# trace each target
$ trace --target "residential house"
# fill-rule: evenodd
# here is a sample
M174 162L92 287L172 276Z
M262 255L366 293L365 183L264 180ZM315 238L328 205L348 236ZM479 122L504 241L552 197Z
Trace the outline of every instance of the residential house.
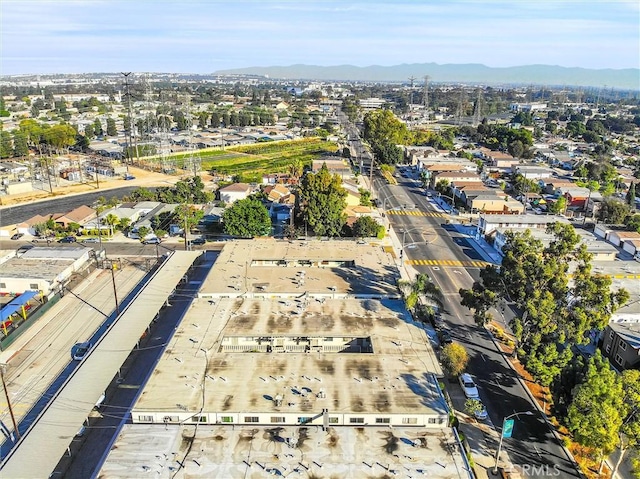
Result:
M433 175L430 181L430 187L434 188L436 184L442 180L444 180L449 184L457 182L476 182L482 185L482 181L481 176L474 172L462 171L444 171Z
M524 165L519 165L515 167L515 173L520 174L529 180L545 180L554 176L554 172L552 169L543 167Z
M623 240L621 245L623 250L624 251L634 256L635 257L640 258L640 239L628 238Z
M560 188L562 194L567 200L567 208L574 209L584 209L591 192L588 188L573 186L572 187Z
M544 181L545 185L543 189L543 192L549 195L562 196L562 190L575 187L577 185L572 182L567 180L557 179L548 179Z
M515 215L524 214L525 208L523 204L506 195L502 196L495 194L480 194L468 200L467 207L473 212L481 212L487 214L504 214Z
M636 231L614 230L609 233L608 237L608 241L612 244L617 247L622 247L624 242L628 240L635 241L640 241L640 234Z
M234 183L218 190L220 195L220 200L227 204L231 204L238 200L247 198L252 192L252 189L250 185L245 183Z
M618 250L610 244L597 238L590 232L580 229L576 229L575 232L580 238L580 243L585 245L588 253L592 255L593 261L615 261L617 256ZM502 249L506 242L507 238L507 231L519 230L519 228L505 227L503 228L498 228L490 235L493 239L493 245L496 250L502 254ZM539 240L545 247L555 240L555 235L547 233L545 229L535 228L533 229L527 228L533 238Z
M75 223L81 225L81 226L88 221L95 218L96 214L96 210L85 205L81 205L81 206L67 213L63 214L54 214L53 218L56 224L64 228L68 227L70 223Z
M624 315L618 314L614 316L605 329L602 336L602 347L603 355L610 359L612 365L618 370L635 369L640 368L640 316L637 314L632 314Z
M512 168L514 165L518 165L520 162L520 160L507 153L502 152L498 151L493 151L489 150L485 151L481 150L483 156L486 160L489 167L492 167L502 169Z
M597 237L601 238L617 247L621 248L630 254L635 256L638 251L640 251L640 233L633 231L628 231L625 225L618 225L596 224L594 228L594 233Z
M506 228L522 230L531 229L546 229L549 224L556 222L568 224L568 220L559 216L554 215L516 214L480 214L478 222L478 232L483 235L488 235L498 228Z
M345 160L341 159L337 159L334 157L327 157L319 160L314 160L312 164L312 170L315 174L322 168L323 164L326 164L328 171L332 174L337 174L343 179L352 177L352 172L350 166Z
M27 234L36 236L36 225L46 223L52 217L49 215L45 216L41 215L36 215L21 223L17 224L15 228L17 233Z

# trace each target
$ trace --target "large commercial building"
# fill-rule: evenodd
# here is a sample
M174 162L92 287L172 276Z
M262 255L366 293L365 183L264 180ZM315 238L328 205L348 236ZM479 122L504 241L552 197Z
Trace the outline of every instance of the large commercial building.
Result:
M179 477L262 477L266 474L283 475L296 471L306 477L363 477L384 472L405 477L422 474L431 477L470 477L454 431L448 426L448 409L437 379L442 374L426 330L407 313L396 287L399 277L395 261L382 247L348 241L235 241L226 245L151 375L131 413L132 423L120 435L101 472L106 477L135 477L126 471L157 470L162 478L169 467Z

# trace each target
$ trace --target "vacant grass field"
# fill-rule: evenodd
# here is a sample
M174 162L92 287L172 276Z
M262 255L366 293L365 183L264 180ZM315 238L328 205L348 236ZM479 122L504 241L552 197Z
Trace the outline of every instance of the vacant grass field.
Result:
M305 166L311 164L312 160L337 151L337 145L317 138L272 142L233 147L229 147L224 150L217 149L195 151L193 155L199 157L201 161L201 169L223 175L245 175L249 174L258 175L280 172L286 172L288 166L295 161L301 161ZM175 162L175 166L182 169L189 160L191 153L180 153L167 158L170 162ZM158 158L146 158L147 162L162 161Z

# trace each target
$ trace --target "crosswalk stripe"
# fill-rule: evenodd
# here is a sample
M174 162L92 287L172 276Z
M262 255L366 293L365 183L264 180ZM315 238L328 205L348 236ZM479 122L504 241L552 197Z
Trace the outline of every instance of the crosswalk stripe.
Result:
M406 260L407 264L423 266L439 266L462 267L473 267L482 268L492 264L484 261L468 260L470 261L450 260L422 259ZM640 279L640 275L620 275L617 277Z

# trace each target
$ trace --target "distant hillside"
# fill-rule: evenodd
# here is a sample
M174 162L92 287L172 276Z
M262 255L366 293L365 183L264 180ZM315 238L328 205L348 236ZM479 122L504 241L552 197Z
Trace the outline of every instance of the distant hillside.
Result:
M426 74L430 76L432 82L456 82L478 84L526 84L604 87L631 90L640 90L640 69L590 69L543 65L531 65L501 68L494 68L479 64L448 64L424 63L422 64L404 64L392 66L377 66L358 67L353 65L319 66L298 64L289 66L254 67L216 71L215 75L235 74L266 75L271 78L288 79L300 79L370 81L406 81L411 76L417 77L419 83Z

